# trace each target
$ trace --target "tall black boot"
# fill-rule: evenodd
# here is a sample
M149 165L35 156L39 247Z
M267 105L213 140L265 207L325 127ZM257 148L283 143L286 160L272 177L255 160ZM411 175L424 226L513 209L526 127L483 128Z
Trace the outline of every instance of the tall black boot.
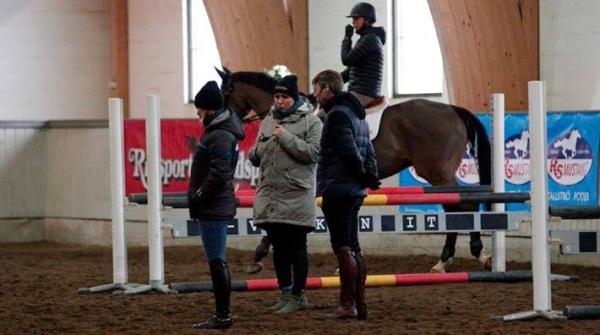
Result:
M214 259L209 262L215 302L216 313L208 320L201 323L194 324L192 328L203 329L225 329L229 328L233 325L233 321L230 310L231 279L229 270L226 262L220 259Z

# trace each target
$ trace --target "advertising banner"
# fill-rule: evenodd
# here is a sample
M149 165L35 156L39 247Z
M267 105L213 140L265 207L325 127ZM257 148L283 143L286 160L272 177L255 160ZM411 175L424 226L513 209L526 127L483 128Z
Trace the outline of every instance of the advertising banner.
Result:
M161 157L160 172L163 192L187 192L194 150L204 130L201 123L196 119L163 119L161 123ZM125 147L125 181L126 194L147 192L145 120L126 120L124 125ZM258 177L258 169L252 166L247 158L249 151L255 140L259 125L259 121L245 124L246 139L239 142L239 153L238 162L235 174L235 184L236 190L240 190L254 188Z
M600 112L553 112L547 114L547 158L548 194L550 206L594 206L599 204L598 193L598 162L600 135ZM528 115L524 113L512 114L505 114L504 171L506 192L528 192L530 188L529 135ZM457 182L462 185L473 185L478 183L479 179L477 174L476 161L467 152L456 174ZM400 186L429 186L427 182L417 176L412 167L400 173ZM442 211L442 205L402 205L400 211ZM477 114L485 126L490 138L492 133L491 126L492 121L490 114ZM507 210L528 210L530 206L522 204L506 204Z

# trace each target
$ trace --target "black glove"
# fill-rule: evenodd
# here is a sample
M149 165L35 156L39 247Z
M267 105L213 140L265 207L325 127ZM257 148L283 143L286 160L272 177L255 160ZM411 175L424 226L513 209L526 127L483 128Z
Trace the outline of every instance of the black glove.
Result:
M381 183L376 176L371 173L366 172L363 176L362 180L361 181L364 187L368 187L369 189L376 190L380 188Z
M350 24L345 27L345 37L350 38L353 36L354 32L354 27Z

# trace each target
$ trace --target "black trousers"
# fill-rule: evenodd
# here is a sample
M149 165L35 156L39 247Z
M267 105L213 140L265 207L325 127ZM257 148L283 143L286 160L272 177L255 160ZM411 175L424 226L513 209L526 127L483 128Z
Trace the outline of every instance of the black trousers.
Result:
M287 224L270 224L264 227L271 242L273 247L273 260L279 288L283 290L291 288L293 294L298 295L305 289L307 280L309 263L307 249L307 235L310 230L310 228Z
M325 220L330 233L330 240L332 248L335 254L343 246L347 246L357 253L361 251L358 239L358 213L363 203L364 197L330 197L324 196L322 202L321 208L325 216Z

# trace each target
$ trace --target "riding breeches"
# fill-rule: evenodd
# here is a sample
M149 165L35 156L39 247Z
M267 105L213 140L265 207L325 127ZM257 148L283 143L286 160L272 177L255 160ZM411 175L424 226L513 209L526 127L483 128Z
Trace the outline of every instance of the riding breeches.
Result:
M345 197L332 197L324 196L322 203L322 210L325 216L325 220L329 230L331 246L335 254L341 246L347 246L357 253L361 251L358 239L358 212L363 203L364 198L351 196Z

